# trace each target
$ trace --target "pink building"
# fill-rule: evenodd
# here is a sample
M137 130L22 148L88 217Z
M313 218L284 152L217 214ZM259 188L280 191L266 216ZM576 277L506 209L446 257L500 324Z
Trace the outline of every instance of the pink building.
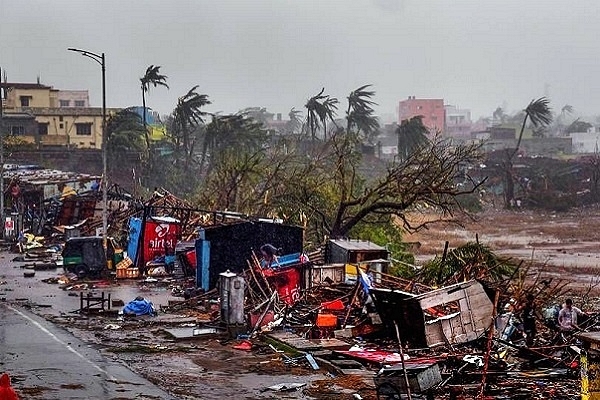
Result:
M409 96L408 99L399 102L399 117L398 122L400 123L404 120L417 116L422 116L422 123L433 133L439 131L444 133L445 127L445 116L444 99L416 99L415 96Z

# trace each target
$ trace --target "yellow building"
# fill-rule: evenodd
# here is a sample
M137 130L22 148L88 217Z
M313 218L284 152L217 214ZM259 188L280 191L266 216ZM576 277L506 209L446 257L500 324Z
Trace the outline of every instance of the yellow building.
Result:
M91 148L100 149L102 141L102 109L98 107L89 107L87 91L61 91L48 86L37 83L0 83L0 88L4 88L5 94L3 105L5 131L28 142L37 144L41 146L48 145L83 148ZM107 109L108 116L119 109Z

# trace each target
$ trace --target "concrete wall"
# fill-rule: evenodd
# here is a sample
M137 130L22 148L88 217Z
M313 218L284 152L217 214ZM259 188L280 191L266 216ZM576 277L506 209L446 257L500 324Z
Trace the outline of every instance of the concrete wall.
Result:
M61 101L65 102L66 100L69 104L65 107L89 107L89 96L88 91L84 90L60 90L58 93L58 106L62 108ZM83 105L79 106L76 105L76 101L83 102Z
M39 88L32 88L22 89L17 87L7 92L7 96L5 104L7 111L14 109L20 109L21 105L20 97L25 96L30 97L29 107L51 107L56 105L51 104L51 94L50 96L51 89L43 87Z
M68 143L71 147L86 148L93 148L97 149L101 148L102 136L102 119L101 115L39 115L42 113L36 113L36 120L40 123L48 124L48 136L62 136L61 143ZM90 124L91 132L89 135L77 135L77 124ZM44 141L44 137L40 140Z

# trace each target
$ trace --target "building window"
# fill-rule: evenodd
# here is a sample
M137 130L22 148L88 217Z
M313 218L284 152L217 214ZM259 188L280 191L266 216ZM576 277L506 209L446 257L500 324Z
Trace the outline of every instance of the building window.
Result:
M83 100L75 100L75 107L85 107L85 101Z
M63 116L59 116L59 121L63 122L61 121L63 121Z
M92 131L92 124L90 123L77 123L75 124L76 128L76 134L79 135L91 135Z
M29 107L30 105L30 101L32 98L32 96L20 96L20 99L21 107Z
M20 135L24 135L25 133L25 131L24 126L10 126L10 131L11 135L17 136Z
M38 134L41 135L48 135L48 124L44 123L39 123L38 126Z
M59 100L60 106L61 107L69 107L70 105L70 101L68 100Z
M64 129L64 124L62 123L60 123L59 126L60 129Z

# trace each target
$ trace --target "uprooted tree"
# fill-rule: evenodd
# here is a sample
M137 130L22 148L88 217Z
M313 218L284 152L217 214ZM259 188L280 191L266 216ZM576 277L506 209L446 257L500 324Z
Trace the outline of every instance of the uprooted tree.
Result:
M389 165L373 178L368 175L374 170L361 157L350 135L337 133L327 144L318 156L310 158L301 173L297 174L285 194L289 207L296 206L298 214L308 215L312 228L318 237L347 237L358 224L378 224L393 218L408 231L416 231L439 219L434 218L420 221L411 218L409 214L425 208L436 213L441 218L451 217L461 209L459 196L472 193L483 183L470 179L465 167L479 158L479 145L462 145L454 146L438 138L419 148L402 161Z

